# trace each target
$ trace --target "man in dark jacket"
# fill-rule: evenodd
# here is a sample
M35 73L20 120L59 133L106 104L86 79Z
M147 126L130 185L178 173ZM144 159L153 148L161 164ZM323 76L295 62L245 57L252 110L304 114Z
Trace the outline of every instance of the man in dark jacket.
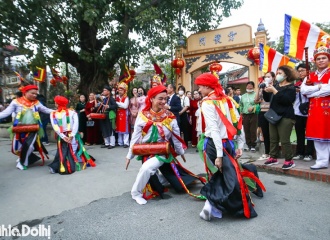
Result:
M175 94L175 86L174 86L171 84L170 83L167 87L167 91L168 97L167 104L163 107L166 109L170 110L176 117L177 123L178 121L178 125L180 125L180 117L179 113L182 109L180 98Z
M49 145L49 142L47 132L47 124L50 123L50 114L46 114L46 113L41 112L39 113L43 128L44 132L44 136L41 138L41 142L45 145ZM46 103L46 99L44 95L38 93L37 98L41 104L47 107Z

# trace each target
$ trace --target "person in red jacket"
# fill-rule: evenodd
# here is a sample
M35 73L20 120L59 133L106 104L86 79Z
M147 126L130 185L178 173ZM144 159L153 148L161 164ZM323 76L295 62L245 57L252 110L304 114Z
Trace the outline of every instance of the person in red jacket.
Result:
M317 69L315 72L311 73L307 81L307 78L301 86L301 94L305 95L309 98L310 104L307 120L306 133L306 138L309 140L314 140L314 144L317 157L315 164L309 168L315 170L324 168L328 168L330 156L330 124L329 126L330 118L330 70L329 66L330 62L330 49L324 46L322 46L314 51L314 58Z

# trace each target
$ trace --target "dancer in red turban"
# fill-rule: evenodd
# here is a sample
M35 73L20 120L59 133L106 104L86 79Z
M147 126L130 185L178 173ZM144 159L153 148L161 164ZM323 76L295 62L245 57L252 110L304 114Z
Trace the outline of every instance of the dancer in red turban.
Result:
M176 155L183 155L186 148L184 141L179 137L180 131L175 117L171 111L163 109L167 99L166 87L159 85L150 89L147 95L146 102L146 107L139 114L136 120L128 154L126 157L126 170L134 155L139 155L138 160L144 161L141 167L131 191L132 198L139 204L146 204L149 197L155 195L162 195L164 188L161 182L166 179L176 191L180 191L184 190L191 195L192 195L185 186L197 179L204 180L183 168L175 158ZM152 188L150 196L147 195L144 190L149 181ZM163 173L159 177L156 173L158 169Z
M42 144L40 140L44 134L42 123L40 119L39 112L50 114L53 110L44 106L37 100L38 88L36 85L27 85L20 89L23 94L23 96L13 100L9 106L5 110L0 113L0 119L5 118L15 112L15 118L13 122L13 127L10 128L10 131L13 135L12 150L13 154L19 156L16 167L21 170L25 170L31 165L41 158L32 152L36 149L38 150L43 161L42 165L43 165L45 157L48 152Z
M91 166L95 166L95 164L92 160L83 146L83 142L78 132L79 122L77 113L73 110L67 108L69 101L68 99L62 96L56 96L54 99L57 110L52 113L50 118L52 126L54 130L57 135L57 152L54 161L49 165L49 169L50 173L71 174L81 169L85 169L87 164L90 164ZM80 162L82 162L82 168L80 163Z

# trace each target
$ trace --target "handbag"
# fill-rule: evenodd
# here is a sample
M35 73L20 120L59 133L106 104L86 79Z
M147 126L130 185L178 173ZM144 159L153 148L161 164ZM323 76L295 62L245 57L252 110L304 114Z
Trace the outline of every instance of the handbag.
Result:
M278 115L271 107L264 115L264 116L267 120L270 123L274 125L275 125L281 120L282 116ZM270 101L270 106L273 99L273 94Z
M301 94L299 91L299 95L300 105L298 107L300 112L304 115L308 115L309 105L309 101L307 102L302 103L302 99Z
M281 120L282 116L278 115L274 110L270 108L264 115L264 116L268 121L270 123L274 125L275 125Z
M88 121L86 121L86 126L89 127L93 127L95 123L94 121L90 120Z

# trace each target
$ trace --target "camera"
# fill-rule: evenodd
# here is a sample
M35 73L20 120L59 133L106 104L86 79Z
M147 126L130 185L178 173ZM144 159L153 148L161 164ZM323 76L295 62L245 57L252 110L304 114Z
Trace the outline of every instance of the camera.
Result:
M261 83L260 85L259 83L259 88L264 89L264 88L268 87L268 83Z

